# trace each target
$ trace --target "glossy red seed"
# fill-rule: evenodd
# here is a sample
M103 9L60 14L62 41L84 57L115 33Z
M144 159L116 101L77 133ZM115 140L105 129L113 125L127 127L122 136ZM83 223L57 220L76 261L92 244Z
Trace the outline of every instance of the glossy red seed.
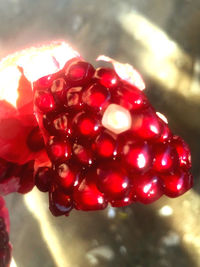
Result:
M49 118L45 116L43 118L43 124L46 130L52 135L63 135L67 136L71 134L72 132L72 128L68 113L60 113L59 115L52 117L54 118Z
M46 113L51 111L55 109L55 102L53 97L52 94L51 94L47 92L39 92L36 96L35 103L38 108L43 112Z
M115 166L111 164L108 164L108 166L104 166L97 169L97 185L100 191L106 195L108 199L119 199L123 197L127 196L128 193L130 189L130 181L126 173L121 170L117 167L118 165Z
M78 61L80 62L76 62L72 63L66 71L65 76L66 74L66 81L67 85L68 83L73 86L82 86L88 82L89 82L93 75L95 71L95 70L92 65L88 63L83 61Z
M118 85L119 79L116 73L113 69L105 68L99 68L96 70L95 77L98 78L100 84L106 87L111 88L116 87L117 83Z
M53 172L51 168L47 167L39 167L35 175L35 184L40 191L43 192L48 192L50 190L51 182L53 178Z
M178 154L179 158L180 166L185 169L190 169L191 167L191 156L190 149L186 142L180 137L178 136L174 136L172 141L171 143L175 148Z
M154 170L160 173L168 172L173 171L177 168L178 168L179 164L178 154L177 153L173 146L170 144L160 144L154 147L154 157L153 170Z
M127 109L130 110L138 110L146 108L149 104L148 100L144 93L136 88L136 87L129 85L122 85L124 86L119 86L116 91L117 92L113 92L114 94L114 99L116 103L121 105Z
M104 132L105 133L102 133L98 136L97 137L93 145L94 149L94 152L98 155L104 158L112 157L116 157L117 153L117 143L115 139L110 135L108 133Z
M163 126L162 125L161 136L155 141L159 143L163 143L171 140L173 135L172 134L171 130L169 129L168 125L162 122Z
M162 130L162 126L157 116L152 110L148 109L143 111L142 111L139 113L134 113L132 117L132 132L138 137L147 140L153 140L159 138L161 134Z
M79 161L80 162L83 164L90 165L93 163L93 157L91 149L87 144L84 145L79 143L75 143L73 146L73 152L76 157Z
M61 164L57 166L56 167L56 180L61 187L66 190L71 190L73 186L75 186L78 182L78 180L79 178L76 170L68 164L64 163Z
M71 156L71 147L69 142L65 141L56 140L55 138L54 138L50 140L49 143L47 147L47 151L49 156L52 161L60 161L69 159Z
M40 88L50 88L52 84L54 79L54 75L50 74L50 75L45 76L41 78L38 80L37 81L35 84L35 86L39 87Z
M133 194L135 194L130 188L130 191L128 195L127 196L120 199L111 200L110 203L113 207L122 207L127 206L131 204L136 201L136 196Z
M182 170L180 170L168 175L162 175L162 177L161 177L164 183L164 194L172 198L177 197L183 194L190 189L193 185L193 178L191 174Z
M66 82L63 78L59 78L55 80L54 80L50 89L52 93L58 94L66 88Z
M147 172L141 176L133 175L132 180L134 191L136 195L138 201L144 204L149 204L157 200L163 195L162 186L162 182L160 178L154 173L150 172Z
M66 215L72 210L73 206L72 198L68 195L66 194L58 188L57 187L54 191L49 193L49 208L53 215L56 216Z
M75 134L80 135L88 136L92 137L98 134L99 130L99 122L97 118L88 113L83 112L79 112L81 113L78 113L76 117L75 116L73 123L74 121Z
M64 102L67 107L71 107L80 108L82 105L82 97L81 99L82 91L82 87L73 87L71 88L66 91L65 98Z
M45 146L44 143L43 137L41 131L38 126L37 126L32 129L27 137L27 141L26 139L27 145L31 151L36 152L40 151L40 150L44 149Z
M107 104L108 106L108 102L110 98L110 94L109 90L105 87L97 83L94 83L84 90L82 98L84 103L93 108L101 109L106 107Z
M96 186L95 181L91 180L93 179L90 179L94 177L90 176L92 174L87 174L86 177L88 178L83 179L79 186L77 186L74 190L73 197L75 205L75 208L79 210L89 211L94 210L101 210L107 207L107 202L104 196L98 189Z
M127 142L126 142L122 150L122 156L124 157L124 161L129 167L129 171L143 172L149 170L152 165L153 161L153 154L152 150L149 145L145 142L139 142L129 141Z

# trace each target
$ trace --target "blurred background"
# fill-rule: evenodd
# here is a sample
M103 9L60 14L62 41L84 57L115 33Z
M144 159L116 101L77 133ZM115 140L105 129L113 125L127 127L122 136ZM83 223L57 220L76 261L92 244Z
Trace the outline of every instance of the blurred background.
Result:
M0 0L0 58L19 49L32 45L53 40L66 40L81 53L84 58L95 64L95 58L102 53L119 61L132 64L143 75L147 88L146 93L157 110L166 115L173 131L184 138L191 147L193 164L193 172L195 183L193 190L176 199L162 198L154 204L146 206L137 204L124 208L115 209L109 208L104 211L88 213L80 212L72 212L69 217L55 218L49 213L48 208L47 196L35 190L24 197L16 194L7 196L6 199L11 218L11 241L13 245L13 256L17 267L156 267L200 267L200 125L200 4L200 0L170 0L166 1L158 0L60 0Z

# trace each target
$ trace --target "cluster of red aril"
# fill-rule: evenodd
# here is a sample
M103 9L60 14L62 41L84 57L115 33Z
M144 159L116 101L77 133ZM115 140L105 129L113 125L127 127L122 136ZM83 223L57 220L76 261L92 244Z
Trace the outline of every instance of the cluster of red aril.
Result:
M40 167L35 176L35 184L41 192L49 192L49 203L52 214L56 216L67 215L73 208L86 211L104 209L109 203L116 208L136 202L148 204L158 200L163 194L170 197L178 197L191 188L193 183L193 179L190 173L191 163L190 151L186 143L181 138L172 134L167 124L151 105L143 92L120 78L112 68L100 68L96 69L90 64L77 58L68 62L60 72L41 78L34 83L34 98L35 114L44 138L46 149L52 165ZM117 107L122 107L129 112L131 120L130 128L120 133L116 133L101 123L106 110L113 104Z

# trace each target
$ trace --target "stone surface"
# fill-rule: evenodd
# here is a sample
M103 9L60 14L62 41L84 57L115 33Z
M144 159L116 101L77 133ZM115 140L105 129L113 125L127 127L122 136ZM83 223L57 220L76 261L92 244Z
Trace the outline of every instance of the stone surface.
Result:
M110 210L90 213L74 212L69 217L53 218L48 210L48 205L46 197L35 190L24 198L19 195L11 195L6 198L11 216L11 240L14 247L13 251L15 260L18 267L52 267L56 266L65 267L87 267L92 266L111 267L169 267L173 266L188 267L200 267L200 234L199 220L200 200L199 195L200 187L200 121L199 117L200 111L199 61L200 47L199 22L200 4L199 0L171 0L167 1L157 0L129 0L125 1L115 0L106 1L88 0L43 0L1 0L0 5L0 57L17 50L31 45L57 39L65 39L89 61L96 64L95 59L98 55L103 54L134 65L144 77L147 87L146 93L158 111L166 115L174 132L183 137L189 144L192 150L193 172L195 179L195 185L193 190L177 199L161 198L155 205L143 206L138 204L128 207L114 210L114 216L110 216ZM167 216L161 216L160 209L167 205L174 211Z

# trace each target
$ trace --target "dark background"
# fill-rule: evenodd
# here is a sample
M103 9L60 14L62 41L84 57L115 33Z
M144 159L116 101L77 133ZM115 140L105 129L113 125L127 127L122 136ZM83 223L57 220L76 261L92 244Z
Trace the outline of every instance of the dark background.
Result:
M146 92L154 106L168 117L170 126L174 132L184 137L191 147L193 163L193 173L195 181L194 189L177 199L169 199L164 197L154 204L147 206L136 204L126 208L116 209L110 209L100 212L85 213L81 212L72 212L69 218L54 218L48 211L48 205L46 196L35 191L24 198L20 195L11 195L6 198L11 215L11 240L13 244L13 256L18 267L88 267L92 266L99 267L195 267L200 266L200 198L199 194L200 162L200 63L199 59L200 49L200 36L199 32L200 20L200 0L170 0L166 1L158 0L100 0L0 0L0 58L16 50L35 44L59 39L66 40L81 53L84 58L93 63L98 55L104 54L123 62L128 62L140 71L146 82L147 88ZM165 206L169 206L172 215L163 216L161 212ZM25 203L29 202L29 210ZM30 201L32 205L32 213L30 209Z

